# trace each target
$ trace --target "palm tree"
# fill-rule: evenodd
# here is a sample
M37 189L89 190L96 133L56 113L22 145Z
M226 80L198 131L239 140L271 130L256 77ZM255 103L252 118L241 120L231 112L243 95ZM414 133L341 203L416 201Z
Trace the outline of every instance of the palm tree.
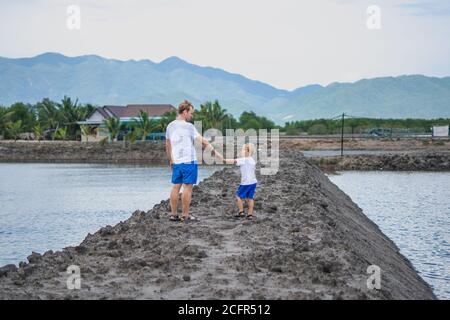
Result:
M78 126L76 122L83 120L84 112L78 106L78 98L73 102L70 97L64 96L64 97L59 105L60 107L62 117L64 122L68 129L68 133L71 138L75 138L76 134L77 126Z
M107 129L109 133L109 142L113 141L117 141L117 137L120 129L120 121L118 118L114 117L109 117L105 122Z
M8 122L9 122L11 117L13 114L13 112L12 111L8 111L8 109L3 107L0 107L0 134L4 136L5 134L5 130L7 127Z
M57 104L49 99L47 97L37 104L38 121L42 124L48 129L54 132L58 130L61 119L61 116ZM54 140L55 135L52 133L52 140Z
M7 130L9 134L9 135L13 137L14 141L17 141L17 139L19 135L22 131L23 127L22 120L17 120L19 121L11 122L7 123Z
M90 132L90 127L87 125L80 125L80 128L82 135L86 137L86 142L88 142L88 140Z
M213 104L209 101L208 101L200 106L200 109L195 118L197 120L202 121L202 127L205 129L213 128L218 129L222 129L222 125L224 121L228 119L229 115L227 114L227 110L222 108L216 99Z
M216 99L211 108L211 113L210 117L211 123L213 126L213 128L219 129L219 126L221 127L220 129L222 129L222 123L227 117L227 110L222 108L219 103Z
M139 131L135 122L131 122L128 127L129 129L128 133L124 136L124 144L125 146L127 141L130 145L136 142L136 141Z
M55 131L54 135L56 139L65 140L67 139L68 135L68 131L67 127L62 127Z
M141 141L145 141L147 136L152 132L158 129L159 129L160 125L159 125L158 121L149 119L148 113L141 110L138 118L137 123L138 128L141 135Z
M89 104L80 105L77 109L79 121L81 121L86 120L86 119L96 108L97 107L93 105L88 103Z
M177 115L176 109L172 111L166 112L161 118L159 121L160 129L162 131L166 131L167 127L169 124L171 122L176 119Z
M43 130L42 126L38 123L33 127L34 135L35 135L35 139L39 140L38 141L39 143L43 136Z

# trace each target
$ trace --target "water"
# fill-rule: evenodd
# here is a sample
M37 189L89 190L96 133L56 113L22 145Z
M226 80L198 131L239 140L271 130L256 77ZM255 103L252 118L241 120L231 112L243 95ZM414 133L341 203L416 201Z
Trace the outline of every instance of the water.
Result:
M79 244L89 232L93 233L107 224L113 225L128 218L137 209L147 211L160 201L168 198L171 186L170 180L171 174L168 167L92 164L10 164L0 163L0 266L11 263L16 264L21 261L25 261L31 251L42 253L48 250L59 250L66 246ZM199 181L211 175L218 167L199 166Z
M375 222L386 235L396 243L402 254L408 258L425 281L432 286L436 295L441 299L450 299L450 172L349 172L329 176L330 180L351 197L371 220Z
M147 211L162 200L168 198L170 187L170 170L166 167L93 164L0 164L0 265L22 261L33 251L42 253L48 250L59 250L63 247L80 243L88 232L93 233L106 224L113 225L128 218L132 212L138 209ZM398 172L345 172L341 175L334 175L329 178L350 196L363 210L367 216L380 226L381 230L394 241L423 277L433 288L439 298L450 300L450 173ZM203 179L211 175L218 167L199 166L199 178Z

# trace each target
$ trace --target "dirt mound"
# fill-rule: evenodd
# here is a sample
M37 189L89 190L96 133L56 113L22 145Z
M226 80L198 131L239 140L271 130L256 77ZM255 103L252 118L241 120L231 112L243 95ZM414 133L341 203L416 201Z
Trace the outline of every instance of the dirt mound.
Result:
M374 155L355 155L340 157L319 157L311 158L308 160L318 165L323 169L329 171L352 170L376 170L399 171L446 171L450 170L450 152L414 152L412 153Z
M89 234L79 246L66 248L60 252L47 252L42 255L34 253L28 258L29 263L21 263L17 270L14 265L0 269L0 299L242 299L435 299L432 290L418 275L407 259L400 254L398 249L360 209L315 166L306 162L300 152L285 151L280 160L280 170L274 176L258 176L259 184L256 195L256 220L250 221L232 219L235 212L234 193L240 179L236 168L227 168L215 174L195 187L192 203L192 213L199 217L200 222L186 224L168 221L169 201L163 201L147 212L137 211L126 221L113 226L104 227L93 235ZM68 290L66 282L69 276L66 272L69 265L79 265L81 273L81 290ZM367 289L367 267L374 264L381 268L381 290Z

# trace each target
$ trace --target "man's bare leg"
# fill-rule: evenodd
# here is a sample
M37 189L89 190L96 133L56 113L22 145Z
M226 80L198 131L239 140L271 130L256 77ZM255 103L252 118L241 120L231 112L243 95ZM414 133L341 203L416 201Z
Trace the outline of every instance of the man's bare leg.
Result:
M247 199L248 209L248 215L251 216L253 215L254 204L254 200L252 199Z
M188 218L189 216L189 211L191 199L192 194L193 186L192 184L183 184L182 203L182 213L184 218Z
M171 211L172 216L176 217L177 216L177 212L178 200L180 189L182 185L180 184L174 184L170 195L170 199Z

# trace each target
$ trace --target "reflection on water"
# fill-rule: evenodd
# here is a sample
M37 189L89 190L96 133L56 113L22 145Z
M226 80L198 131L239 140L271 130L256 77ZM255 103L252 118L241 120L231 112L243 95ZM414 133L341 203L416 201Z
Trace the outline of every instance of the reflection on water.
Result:
M435 294L442 299L450 299L450 172L370 172L344 172L340 175L329 175L330 180L351 197L371 220L375 222L386 235L394 241L401 251L412 263L422 276L434 289Z
M91 233L108 224L113 225L128 218L137 209L147 211L160 201L169 198L171 173L168 167L92 164L10 164L0 163L0 265L24 261L31 251L42 253L48 250L58 250L66 246L75 245L81 242L89 231ZM219 168L199 166L199 181L207 177Z

